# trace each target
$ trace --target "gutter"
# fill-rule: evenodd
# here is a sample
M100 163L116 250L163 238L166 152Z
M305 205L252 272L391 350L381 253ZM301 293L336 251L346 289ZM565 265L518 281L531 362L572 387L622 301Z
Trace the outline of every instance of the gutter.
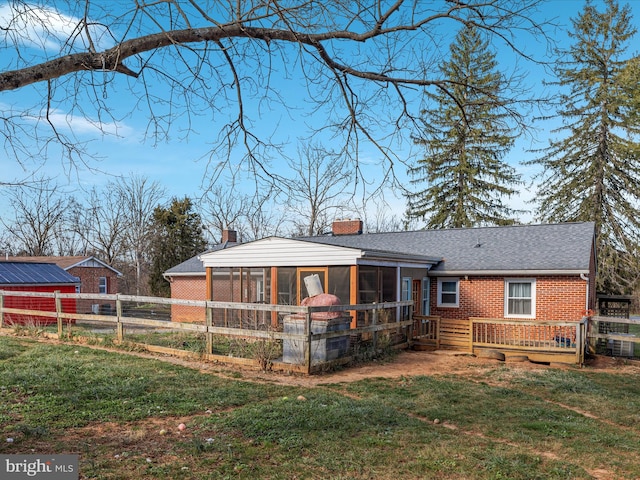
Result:
M455 271L443 271L431 270L428 276L439 276L443 277L454 276L462 276L466 275L471 276L521 276L544 275L575 275L573 276L580 275L583 280L582 276L586 275L590 272L586 270L477 270L471 271L467 270Z

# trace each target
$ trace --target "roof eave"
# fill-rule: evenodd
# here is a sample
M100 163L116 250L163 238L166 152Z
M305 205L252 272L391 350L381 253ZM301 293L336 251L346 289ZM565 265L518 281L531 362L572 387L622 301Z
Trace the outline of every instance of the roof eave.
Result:
M567 275L585 275L591 272L587 269L579 269L575 270L456 270L446 271L430 270L430 276L461 276L465 275L474 276L532 276Z
M178 273L165 272L162 276L166 278L175 277L181 277L206 276L206 272L176 272Z
M123 276L123 273L122 273L105 262L99 259L94 256L89 256L78 262L67 267L63 267L64 270L67 271L72 268L79 267L83 268L82 265L83 264L90 260L93 260L100 264L104 267L114 272L119 277Z

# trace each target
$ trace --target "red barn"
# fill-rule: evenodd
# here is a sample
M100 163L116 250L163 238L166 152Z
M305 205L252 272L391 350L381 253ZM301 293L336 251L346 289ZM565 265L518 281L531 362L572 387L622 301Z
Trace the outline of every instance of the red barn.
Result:
M0 262L0 290L4 291L3 296L3 308L17 308L50 312L56 312L55 298L51 297L27 296L12 296L10 291L31 292L46 292L75 293L80 279L68 273L55 264L47 263L15 262ZM34 323L40 325L56 324L56 318L21 314L4 314L4 325ZM76 299L62 299L62 308L64 313L76 313Z

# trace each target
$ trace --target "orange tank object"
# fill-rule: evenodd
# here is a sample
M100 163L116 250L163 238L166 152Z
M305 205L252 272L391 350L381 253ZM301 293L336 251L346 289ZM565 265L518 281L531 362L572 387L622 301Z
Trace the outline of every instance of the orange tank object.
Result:
M332 294L323 293L321 294L304 298L301 302L301 306L305 306L309 307L316 306L325 306L342 305L340 298ZM331 319L341 317L344 313L339 311L332 312L316 312L312 313L312 319Z

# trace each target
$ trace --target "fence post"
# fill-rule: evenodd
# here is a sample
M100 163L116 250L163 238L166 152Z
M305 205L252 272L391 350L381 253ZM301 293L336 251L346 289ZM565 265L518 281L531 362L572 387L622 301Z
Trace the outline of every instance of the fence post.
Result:
M58 339L62 339L63 333L63 327L61 314L62 312L62 304L61 299L59 296L60 291L56 290L54 293L55 305L56 311L57 329Z
M213 354L213 335L209 330L213 325L213 310L208 304L205 308L207 332L206 337L206 354Z
M4 291L0 291L0 328L3 328L4 324Z
M305 324L304 331L306 338L305 358L305 362L307 374L311 374L311 361L312 357L311 352L311 337L312 333L311 326L312 318L311 311L310 307L307 307L306 319Z
M122 342L124 339L124 332L123 325L121 320L122 314L122 302L120 298L119 299L119 294L116 294L116 333L118 342Z
M414 332L415 323L414 316L414 306L413 304L409 306L409 317L405 320L411 320L413 323L405 327L405 334L408 345L411 345L412 340L413 342Z
M585 332L587 319L584 319L576 324L576 361L578 365L582 365L584 362L584 350L586 346L585 337Z
M379 309L375 308L372 313L372 318L371 325L373 326L377 325L378 321L378 310ZM377 349L378 337L378 332L377 330L373 332L372 339L373 345L373 349L374 353Z

